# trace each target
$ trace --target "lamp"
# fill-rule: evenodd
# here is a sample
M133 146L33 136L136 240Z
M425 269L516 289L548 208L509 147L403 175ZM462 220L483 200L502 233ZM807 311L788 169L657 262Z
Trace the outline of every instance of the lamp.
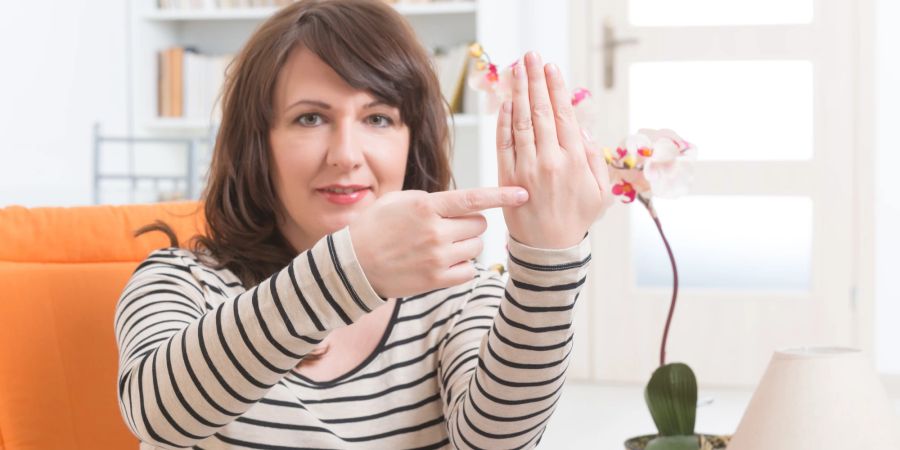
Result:
M833 347L815 347L776 351L770 362L728 447L729 450L813 450L900 450L900 421L889 402L885 389L868 360L859 350Z

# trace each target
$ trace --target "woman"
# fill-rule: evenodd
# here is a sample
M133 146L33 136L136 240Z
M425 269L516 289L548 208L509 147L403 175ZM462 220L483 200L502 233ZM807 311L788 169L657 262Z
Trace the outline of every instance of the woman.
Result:
M189 250L177 246L153 252L135 271L117 305L115 327L120 356L118 395L124 420L145 448L507 448L536 446L559 395L572 345L572 310L590 263L589 225L602 213L609 190L604 159L582 141L561 75L531 52L516 69L514 97L501 108L497 132L500 187L449 192L447 117L427 55L402 17L378 0L303 0L284 8L259 28L233 63L223 95L223 116L203 203L210 231ZM470 262L482 249L479 236L487 225L479 210L501 206L509 231L509 281Z

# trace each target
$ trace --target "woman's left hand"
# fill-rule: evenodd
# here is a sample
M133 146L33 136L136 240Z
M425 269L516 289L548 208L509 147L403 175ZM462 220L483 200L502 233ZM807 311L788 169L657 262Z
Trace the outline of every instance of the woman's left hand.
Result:
M551 64L545 66L536 52L529 52L525 58L525 64L517 64L513 70L513 88L512 101L504 103L499 113L497 135L499 186L522 186L529 192L529 201L521 206L502 208L510 237L530 247L552 249L568 248L579 243L591 225L613 201L608 170L603 154L580 128L571 101L571 96L557 67Z

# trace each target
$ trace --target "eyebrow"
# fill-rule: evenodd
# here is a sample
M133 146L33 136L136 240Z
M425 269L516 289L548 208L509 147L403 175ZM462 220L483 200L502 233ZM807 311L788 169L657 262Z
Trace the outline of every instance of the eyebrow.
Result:
M319 107L323 109L331 109L331 105L321 101L315 100L302 99L295 102L287 107L286 110L289 110L298 105L305 104ZM385 102L381 100L375 100L363 106L363 108L370 108L381 105L390 106Z

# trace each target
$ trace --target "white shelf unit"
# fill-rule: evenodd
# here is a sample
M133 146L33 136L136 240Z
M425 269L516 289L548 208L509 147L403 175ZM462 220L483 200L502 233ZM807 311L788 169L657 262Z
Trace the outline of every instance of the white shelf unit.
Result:
M144 17L149 20L168 21L226 20L263 20L273 14L278 8L266 7L250 7L246 8L218 9L200 9L180 10L176 9L162 10L155 9L146 13ZM464 0L446 1L428 3L401 3L394 5L395 9L405 16L443 15L458 14L472 14L476 12L477 6L476 1Z
M157 118L156 113L156 52L168 46L177 45L191 46L206 54L234 54L258 25L275 12L275 8L253 8L213 10L160 10L155 8L152 1L133 0L136 5L132 30L134 76L136 97L134 105L138 128L145 126L155 129L197 131L204 120L195 118ZM421 4L397 4L395 8L410 20L425 45L431 48L477 40L476 21L478 3L474 1L449 1ZM472 125L472 117L461 117L456 119L457 124ZM150 87L141 92L141 85Z
M275 12L275 8L208 9L186 10L159 10L155 0L128 0L130 11L130 135L142 137L160 137L211 136L215 126L209 118L160 118L157 113L157 52L172 46L193 47L203 54L215 55L235 54L258 26ZM498 21L517 5L515 0L451 0L426 3L398 3L393 6L409 20L423 44L430 49L478 41L507 54L518 34L515 25ZM457 114L453 118L453 159L454 177L458 188L496 185L496 165L494 144L495 116L476 114ZM487 213L492 228L485 237L485 250L481 258L486 262L505 262L505 228L499 211ZM183 171L184 156L173 149L160 148L152 157L147 157L139 166L152 173ZM195 173L202 177L206 173L208 162L208 149L200 149ZM478 112L483 110L484 98L479 98ZM199 181L195 193L202 188Z

